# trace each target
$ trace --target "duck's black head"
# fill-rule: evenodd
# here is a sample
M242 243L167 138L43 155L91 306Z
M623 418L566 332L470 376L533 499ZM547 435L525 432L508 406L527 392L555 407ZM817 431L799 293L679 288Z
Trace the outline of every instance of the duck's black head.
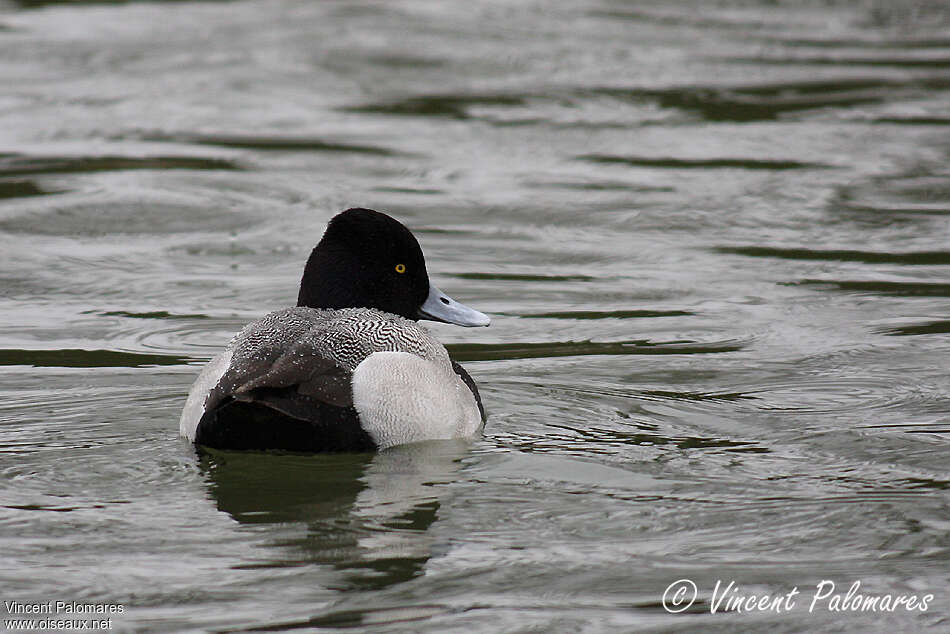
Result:
M371 308L413 319L430 319L468 326L489 325L488 317L449 298L429 282L424 257L417 240L405 226L386 214L363 208L351 208L332 218L321 240L313 250L307 262L301 282L297 305L315 308L335 309L352 307Z

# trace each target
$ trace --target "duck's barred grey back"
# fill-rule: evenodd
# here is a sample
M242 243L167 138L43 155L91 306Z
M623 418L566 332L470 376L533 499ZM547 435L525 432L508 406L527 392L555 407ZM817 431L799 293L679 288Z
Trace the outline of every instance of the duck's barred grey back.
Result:
M247 327L232 340L234 355L232 365L238 364L245 358L259 362L275 353L279 355L293 351L311 354L332 360L341 367L351 371L372 352L395 351L408 352L447 366L449 361L441 345L434 341L426 330L416 322L371 309L362 308L325 310L302 307L294 307L271 313L259 321ZM288 342L297 342L289 347Z
M372 352L395 351L408 352L448 367L449 361L443 347L432 339L428 332L416 322L366 309L343 310L333 311L334 317L325 321L321 328L325 353L343 367L352 370Z

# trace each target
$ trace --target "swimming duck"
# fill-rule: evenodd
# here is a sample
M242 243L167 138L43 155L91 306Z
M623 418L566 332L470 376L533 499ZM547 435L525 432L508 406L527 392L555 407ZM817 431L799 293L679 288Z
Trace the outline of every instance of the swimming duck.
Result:
M283 450L301 452L370 451L412 442L473 436L486 419L475 381L416 320L425 319L471 327L489 325L489 317L450 298L429 281L424 256L415 236L396 219L375 210L353 207L333 217L305 265L296 306L273 312L244 328L202 371L190 392L180 419L180 433L200 446L227 449Z

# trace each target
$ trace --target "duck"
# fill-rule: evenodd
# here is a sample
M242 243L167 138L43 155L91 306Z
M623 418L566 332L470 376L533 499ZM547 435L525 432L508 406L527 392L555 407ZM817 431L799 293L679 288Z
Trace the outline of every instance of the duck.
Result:
M296 305L275 311L244 327L202 370L190 390L180 417L180 435L200 447L230 450L271 450L306 453L379 451L394 446L430 440L468 438L478 433L487 419L476 382L460 364L451 359L445 348L418 320L429 320L469 327L489 326L490 317L449 297L429 280L423 251L413 233L394 217L372 209L352 208L333 216L305 264Z

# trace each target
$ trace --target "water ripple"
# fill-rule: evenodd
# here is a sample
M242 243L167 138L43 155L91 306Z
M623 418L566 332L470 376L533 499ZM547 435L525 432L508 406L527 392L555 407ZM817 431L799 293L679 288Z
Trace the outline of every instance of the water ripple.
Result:
M895 56L890 57L852 56L796 56L723 57L722 61L733 63L756 65L765 64L788 65L825 66L878 67L941 69L950 68L950 59L943 57Z
M646 318L690 316L697 314L691 311L673 310L644 310L625 310L597 311L585 310L563 311L517 314L518 317L530 319L565 319L582 320L615 319Z
M791 260L819 260L876 263L888 263L908 265L939 265L950 264L950 251L924 251L899 253L839 249L821 249L757 246L723 246L714 248L716 252L754 257L770 257Z
M865 280L840 280L807 279L788 284L851 292L856 292L908 297L950 297L950 283L934 282L908 282Z
M461 279L480 280L513 281L518 282L554 282L577 281L592 281L598 278L592 276L576 274L567 275L547 274L517 273L483 272L467 272L465 273L451 273L447 275Z
M214 134L180 133L170 134L151 133L140 136L143 141L182 143L209 146L271 151L296 151L363 154L379 156L407 156L404 153L378 146L362 144L355 144L322 138L293 136L274 136L242 134Z
M238 170L243 169L237 162L221 158L193 156L149 156L145 157L108 155L102 156L51 156L16 154L0 154L0 176L38 175L146 169L151 170L181 169L200 170Z
M55 190L42 187L34 180L12 179L4 179L0 181L0 199L40 196L62 193L63 190Z
M950 320L942 320L937 320L920 322L899 326L894 326L876 329L878 333L889 335L900 336L909 336L950 333Z
M655 101L663 107L698 113L706 120L747 122L773 120L787 113L832 107L841 108L886 102L893 99L928 96L930 90L942 90L950 87L950 80L938 76L929 79L903 80L846 77L805 81L742 85L731 87L703 86L686 86L661 90L633 88L600 88L595 92L636 102Z
M738 341L700 342L683 340L679 341L655 342L647 340L633 340L612 342L572 341L536 343L466 343L448 344L446 347L454 359L461 361L472 361L601 355L669 355L692 354L715 354L733 352L743 349L744 344Z
M42 350L0 349L0 366L64 367L85 368L120 367L148 367L166 365L178 365L195 361L189 357L166 354L152 354L99 349L99 350L65 349L54 350L46 349Z
M474 106L524 106L529 97L522 95L482 93L484 94L437 94L413 96L404 99L342 108L343 112L379 114L394 116L444 117L462 120L471 118L470 108Z
M647 167L677 169L704 169L737 168L751 170L785 170L808 169L828 169L829 165L817 163L809 163L791 160L735 158L684 159L660 157L642 157L596 154L587 154L575 157L575 159L590 162L604 164L618 164L636 167Z
M141 195L138 200L101 201L97 203L60 201L34 209L27 208L17 215L0 219L0 230L15 234L26 234L52 236L109 236L119 234L139 234L152 235L185 234L199 230L228 229L234 230L248 226L253 222L247 214L233 210L223 213L218 209L195 204L180 203L162 200L142 200ZM83 263L82 258L75 258L76 263Z

